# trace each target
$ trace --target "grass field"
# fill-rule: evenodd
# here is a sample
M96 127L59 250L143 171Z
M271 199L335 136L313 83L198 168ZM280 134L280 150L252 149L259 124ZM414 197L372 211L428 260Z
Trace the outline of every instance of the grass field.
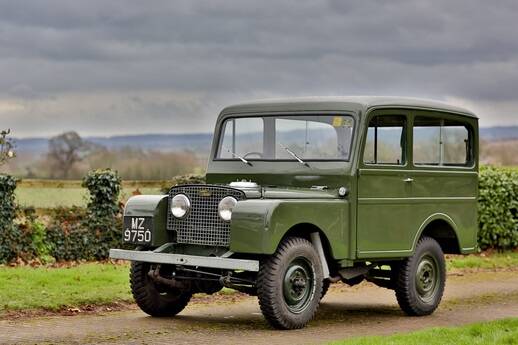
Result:
M53 180L22 180L18 185L16 192L17 200L20 206L31 206L37 208L52 208L60 206L86 206L88 199L88 191L81 187L81 181ZM125 201L134 193L138 191L143 194L160 194L160 187L168 183L164 181L123 181L122 186L121 201Z
M389 336L372 336L356 338L330 343L330 345L376 345L380 344L399 345L422 345L420 344L435 345L451 344L460 345L505 344L518 344L518 318L508 319L475 324L461 327L449 328L434 328L427 330Z
M70 306L79 306L89 304L99 304L132 300L129 290L128 281L128 265L114 265L110 263L87 263L76 266L55 268L43 267L14 267L0 266L0 312L8 310L43 309L54 310ZM474 256L462 257L456 256L449 259L449 268L508 268L516 265L518 258L518 253L509 252L486 257Z

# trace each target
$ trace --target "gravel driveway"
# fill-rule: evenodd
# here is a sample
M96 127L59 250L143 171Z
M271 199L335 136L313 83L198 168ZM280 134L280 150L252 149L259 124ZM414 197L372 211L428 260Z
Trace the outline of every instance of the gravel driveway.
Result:
M256 298L250 297L237 298L230 297L221 299L216 303L194 303L175 318L154 319L137 310L92 315L60 316L0 320L0 343L41 344L151 344L155 343L188 344L269 344L315 344L354 336L391 334L438 326L452 326L507 317L518 317L518 271L501 272L480 272L449 276L443 301L439 309L433 315L425 317L406 317L399 309L392 291L380 288L368 283L363 283L352 288L339 284L332 288L323 300L316 318L306 329L291 331L277 331L270 328L261 316Z

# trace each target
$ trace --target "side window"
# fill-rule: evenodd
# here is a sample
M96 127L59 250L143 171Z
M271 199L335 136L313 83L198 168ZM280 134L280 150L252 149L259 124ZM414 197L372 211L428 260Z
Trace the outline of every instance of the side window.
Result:
M457 166L465 166L471 164L471 146L470 133L467 127L461 123L454 121L429 117L417 116L414 121L413 134L413 160L415 165Z
M365 144L363 160L365 164L377 164L404 165L406 160L406 152L405 148L406 140L405 130L406 126L406 117L401 115L380 115L374 117L370 120Z

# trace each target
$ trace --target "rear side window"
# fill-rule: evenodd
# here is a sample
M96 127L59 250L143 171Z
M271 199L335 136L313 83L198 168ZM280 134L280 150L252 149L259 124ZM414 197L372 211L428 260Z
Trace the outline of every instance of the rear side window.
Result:
M472 142L470 132L467 126L461 122L429 117L417 116L414 121L413 134L413 157L414 165L451 166L468 166L472 164Z
M405 133L406 123L406 117L401 115L379 115L374 117L370 120L365 144L363 160L365 164L377 164L400 165L404 165L406 160L405 145L406 131Z

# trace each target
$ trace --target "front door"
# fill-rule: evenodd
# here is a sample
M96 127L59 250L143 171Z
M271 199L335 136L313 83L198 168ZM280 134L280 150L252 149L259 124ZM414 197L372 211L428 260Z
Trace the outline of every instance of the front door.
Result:
M411 197L411 178L408 171L408 144L409 140L408 129L409 116L406 111L393 111L383 110L368 114L368 126L360 156L358 183L357 232L357 256L361 258L406 256L411 250L407 244L412 242L411 236L416 232L410 228L414 225L407 221L411 215L411 201L407 198Z

